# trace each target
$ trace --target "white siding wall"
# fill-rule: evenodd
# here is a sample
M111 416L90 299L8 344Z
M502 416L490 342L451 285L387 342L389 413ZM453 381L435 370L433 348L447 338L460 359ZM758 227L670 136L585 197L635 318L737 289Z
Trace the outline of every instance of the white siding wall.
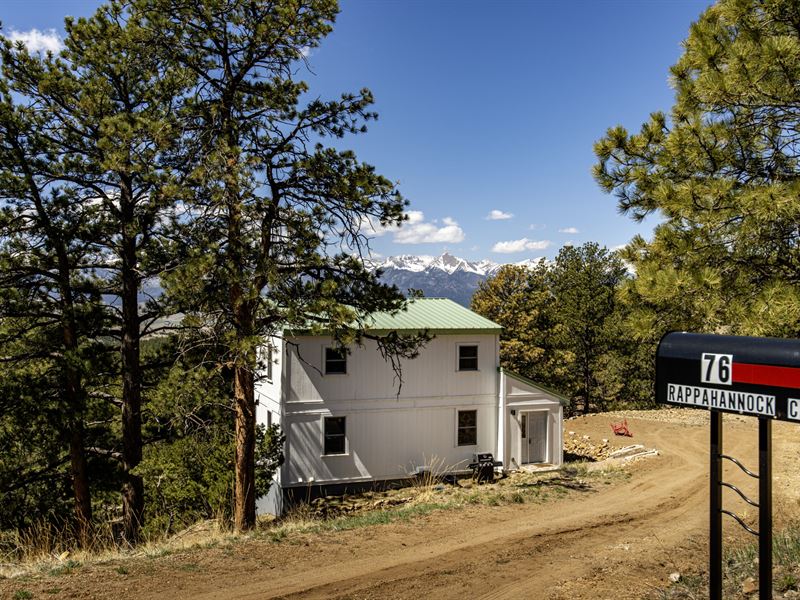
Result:
M258 350L259 361L264 364L267 359L267 348L272 345L272 379L267 377L268 370L266 366L260 370L255 386L255 395L257 403L256 419L259 424L267 425L271 422L280 424L282 419L281 392L283 386L284 344L280 337L273 337L268 339L267 343Z
M507 420L505 440L504 465L509 468L517 468L520 464L520 436L521 428L520 417L524 411L544 411L548 413L547 426L547 451L548 461L553 464L559 466L563 464L563 408L558 398L506 375L505 411ZM512 409L516 414L511 414Z
M258 424L269 425L270 423L283 425L283 412L281 400L281 393L284 383L284 341L279 337L271 337L258 351L258 357L263 366L257 375L255 386L255 395L257 403L256 420ZM262 514L283 514L283 501L279 485L273 484L266 496L257 499L257 513ZM271 354L272 366L272 378L268 377L268 370L266 363L269 357L266 350L270 345L273 349ZM276 483L280 485L281 479L280 468L275 476Z
M399 397L392 367L383 360L374 342L367 341L365 348L353 347L347 361L347 375L323 375L324 348L331 344L329 337L300 337L293 339L298 345L284 350L284 430L287 434L286 459L280 482L285 486L319 483L389 479L410 475L417 466L430 465L433 460L450 469L465 468L474 451L494 451L497 431L498 339L496 335L448 335L435 337L417 359L403 362L403 385ZM325 416L346 416L348 452L341 456L323 456L323 420ZM478 445L457 446L457 412L474 408L478 415ZM457 344L476 344L479 348L479 371L457 372Z

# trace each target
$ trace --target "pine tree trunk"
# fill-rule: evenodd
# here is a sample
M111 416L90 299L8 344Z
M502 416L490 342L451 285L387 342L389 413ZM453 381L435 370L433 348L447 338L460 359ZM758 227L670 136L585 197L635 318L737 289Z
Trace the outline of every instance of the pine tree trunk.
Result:
M85 547L89 544L92 522L91 496L84 440L83 421L86 401L84 392L80 380L80 376L73 367L66 365L65 370L65 383L66 403L71 413L68 420L69 452L77 531L77 542L81 547ZM74 330L67 326L64 330L64 340L67 351L74 351L78 348L75 339Z
M244 267L244 244L242 228L242 209L239 186L237 182L239 157L235 150L238 145L229 101L223 102L223 128L228 148L227 164L229 171L225 190L227 210L228 228L227 267L232 277L230 282L229 299L234 329L236 333L236 363L234 369L235 439L234 506L234 528L238 531L246 531L254 528L256 520L255 499L255 412L254 379L255 357L248 348L254 332L254 319L252 303L248 301L244 292L248 276Z
M120 206L122 224L121 239L121 282L122 324L121 347L122 399L123 482L122 489L124 538L132 546L139 541L139 532L144 518L144 494L142 478L132 472L141 461L142 453L141 416L140 325L138 301L139 278L137 267L137 252L133 203L130 194L130 184L122 186Z
M84 440L82 423L78 422L73 424L70 441L70 456L73 490L75 502L75 511L77 530L77 541L81 547L86 547L90 544L92 524L92 512L87 463L84 446Z
M71 413L68 420L69 450L77 532L77 542L81 547L85 547L89 544L92 524L91 498L84 438L83 421L86 403L85 396L80 380L80 376L72 366L66 365L65 370L65 389L67 405ZM75 339L74 330L67 326L64 330L64 340L67 351L74 351L78 348Z
M590 370L588 364L588 358L586 364L584 371L584 408L583 413L588 415L590 408L590 376L591 378Z
M140 463L142 455L141 420L141 396L138 331L138 309L135 305L136 297L136 290L134 287L133 296L134 309L130 308L131 299L123 300L123 330L121 354L122 388L123 487L122 485L124 539L131 544L137 544L139 537L139 530L143 520L144 504L143 485L142 478L132 473L133 469ZM129 288L132 283L124 281L123 288ZM135 327L135 334L130 330Z
M78 538L78 543L85 547L89 541L92 523L91 494L84 444L83 420L86 407L86 396L80 373L69 362L76 357L70 356L64 366L62 385L66 403L70 411L69 426L69 453L71 465L71 473ZM62 316L62 340L66 356L78 351L78 337L75 313L73 290L71 286L71 267L66 245L59 231L54 226L42 200L40 193L24 153L18 143L11 140L33 199L40 222L56 252L59 291Z
M236 530L243 531L252 529L255 525L256 519L255 500L255 423L254 376L252 370L245 366L239 366L235 368L234 381L235 413L235 437L236 441L235 460L235 500L234 523Z
M90 541L92 524L91 496L84 440L83 420L86 409L86 396L80 374L71 362L76 357L70 356L64 366L64 388L66 403L71 413L68 420L69 426L69 451L77 533L77 543L82 547L87 547ZM66 249L63 244L58 247L58 256L62 312L62 337L66 355L73 355L78 352L78 338L72 289L70 285L70 272Z

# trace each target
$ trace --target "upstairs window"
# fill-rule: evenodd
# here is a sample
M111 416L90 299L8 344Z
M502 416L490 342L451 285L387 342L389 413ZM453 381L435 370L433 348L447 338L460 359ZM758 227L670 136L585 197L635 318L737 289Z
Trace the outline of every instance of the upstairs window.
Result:
M457 446L466 446L477 445L477 410L459 410L457 413Z
M342 348L335 348L329 347L325 349L325 367L324 371L326 375L331 374L346 374L347 370L347 356L346 351Z
M478 345L458 345L458 371L478 371Z
M346 417L324 417L324 455L346 454Z

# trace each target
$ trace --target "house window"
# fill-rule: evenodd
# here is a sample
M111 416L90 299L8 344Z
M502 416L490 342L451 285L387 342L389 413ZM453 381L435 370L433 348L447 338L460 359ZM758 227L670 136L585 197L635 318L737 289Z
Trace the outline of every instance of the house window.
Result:
M346 417L324 417L324 455L346 454Z
M333 348L329 347L325 349L325 374L346 374L347 358L345 349L341 348Z
M464 410L457 413L457 446L477 445L477 410Z
M458 371L478 371L478 345L458 345Z

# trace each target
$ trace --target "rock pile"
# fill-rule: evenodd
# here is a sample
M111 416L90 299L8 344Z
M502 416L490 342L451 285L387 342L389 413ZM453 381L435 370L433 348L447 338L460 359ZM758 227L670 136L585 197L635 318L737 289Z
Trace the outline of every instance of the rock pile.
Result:
M605 413L605 416L612 420L621 420L625 418L633 418L650 421L672 423L688 425L707 425L709 421L709 415L708 411L702 411L690 408L689 409L671 407L648 410L630 411L613 411Z
M573 431L565 431L564 440L564 453L571 454L592 461L598 461L607 459L614 449L609 443L609 439L603 439L597 444L592 441L590 435L579 436Z
M410 500L406 497L382 495L368 493L364 495L352 495L320 497L314 500L310 504L312 515L319 518L330 518L342 515L355 513L361 511L383 509L403 504Z

